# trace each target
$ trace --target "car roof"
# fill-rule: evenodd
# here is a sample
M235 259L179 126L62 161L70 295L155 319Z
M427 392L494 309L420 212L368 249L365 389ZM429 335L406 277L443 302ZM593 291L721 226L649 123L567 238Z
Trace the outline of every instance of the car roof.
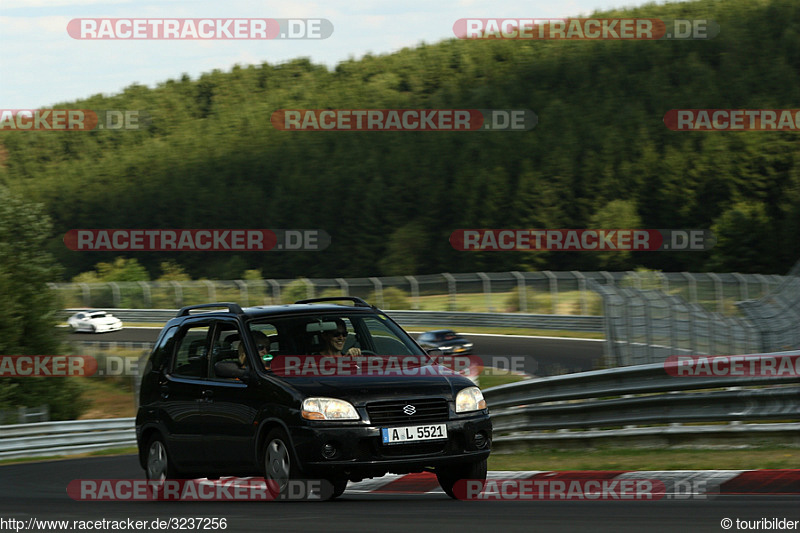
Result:
M381 313L379 309L372 307L357 306L326 303L304 303L300 304L267 305L241 308L241 314L228 310L215 310L203 312L197 312L172 318L168 323L178 323L187 318L220 316L221 317L241 316L246 319L255 319L263 317L308 314L318 312L340 312L370 314ZM225 307L221 303L220 307Z

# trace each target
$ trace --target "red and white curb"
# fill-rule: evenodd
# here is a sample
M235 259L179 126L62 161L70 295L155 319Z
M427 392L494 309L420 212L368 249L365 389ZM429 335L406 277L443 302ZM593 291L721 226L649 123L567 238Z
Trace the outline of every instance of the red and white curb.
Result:
M622 471L490 471L487 476L487 480L531 480L554 479L566 480L591 478L608 480L655 479L663 482L666 494L695 495L741 495L800 495L800 469L774 469L772 470L714 470ZM349 483L346 492L353 495L369 493L384 494L402 494L437 493L444 494L434 474L426 472L402 475L389 474L382 477Z

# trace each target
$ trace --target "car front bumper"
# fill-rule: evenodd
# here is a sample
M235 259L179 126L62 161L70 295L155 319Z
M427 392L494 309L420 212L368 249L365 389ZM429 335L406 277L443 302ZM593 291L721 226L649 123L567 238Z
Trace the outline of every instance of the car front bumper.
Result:
M94 324L95 332L100 333L122 330L123 328L121 321L120 323L110 324Z
M291 435L297 457L303 471L308 474L320 475L345 473L351 477L372 477L390 473L403 473L421 471L426 468L448 464L469 462L487 458L490 452L492 428L488 415L446 421L448 439L426 441L410 444L382 444L381 426L349 426L325 427L322 423L292 429ZM487 443L480 449L475 444L475 435L482 432ZM336 451L330 458L323 455L323 448L327 445L333 446Z

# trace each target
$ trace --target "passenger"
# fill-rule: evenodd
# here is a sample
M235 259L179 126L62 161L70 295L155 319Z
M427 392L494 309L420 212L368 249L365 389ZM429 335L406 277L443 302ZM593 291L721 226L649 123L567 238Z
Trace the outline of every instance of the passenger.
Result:
M351 347L345 355L342 352L348 333L345 323L341 318L337 318L333 321L338 325L336 330L323 331L320 335L322 344L322 348L318 354L328 356L339 356L344 355L357 356L361 355L361 350L356 347Z
M267 356L270 346L268 337L262 332L254 329L251 333L257 349L259 358L267 370L269 366L269 363L264 361L264 357ZM247 358L243 339L239 344L238 349L240 366L247 367Z

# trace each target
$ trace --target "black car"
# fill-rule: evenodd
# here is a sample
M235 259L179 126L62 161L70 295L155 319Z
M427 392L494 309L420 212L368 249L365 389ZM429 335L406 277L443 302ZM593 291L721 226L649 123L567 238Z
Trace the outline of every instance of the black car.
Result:
M472 355L473 351L473 343L455 332L456 331L442 329L425 332L419 336L417 340L421 347L427 350L439 350L444 354Z
M165 325L143 371L136 427L140 463L150 480L229 476L263 476L283 491L295 478L328 480L333 487L333 497L343 494L347 483L390 473L435 472L442 489L453 498L453 486L458 479L485 479L492 435L489 413L480 390L468 379L435 364L421 347L391 318L359 298L316 298L288 305L241 308L232 302L184 307ZM341 353L361 353L358 357L335 359L352 363L351 369L373 369L373 363L417 361L402 374L366 372L287 372L291 359L321 353L321 338L330 333L346 340Z

